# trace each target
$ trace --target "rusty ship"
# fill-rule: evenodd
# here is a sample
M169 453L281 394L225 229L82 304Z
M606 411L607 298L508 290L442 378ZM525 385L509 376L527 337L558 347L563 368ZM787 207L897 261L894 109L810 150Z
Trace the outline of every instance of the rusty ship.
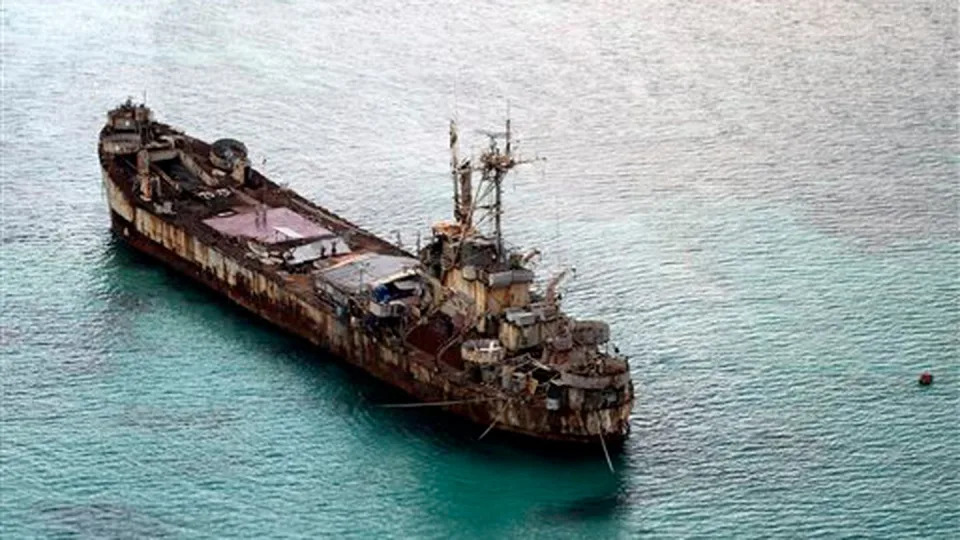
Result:
M508 119L505 132L491 135L478 160L459 159L457 124L450 123L451 175L453 187L453 219L436 223L423 247L413 254L265 177L252 167L245 144L231 138L208 143L156 120L149 107L128 101L110 111L99 136L98 152L113 233L124 243L208 288L273 325L294 334L405 393L418 404L437 407L475 423L481 438L493 430L556 442L616 445L627 437L634 392L627 358L609 345L610 327L602 321L576 319L561 310L556 286L563 272L537 287L531 261L536 251L524 253L505 246L501 228L503 178L521 161L514 156Z

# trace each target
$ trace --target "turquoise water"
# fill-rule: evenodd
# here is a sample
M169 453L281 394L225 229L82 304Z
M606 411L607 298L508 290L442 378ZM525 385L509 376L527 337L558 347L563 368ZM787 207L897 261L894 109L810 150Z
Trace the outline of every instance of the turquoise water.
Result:
M6 2L3 8L2 293L2 410L0 418L0 537L761 537L952 537L960 527L960 235L958 228L957 14L951 2L835 3L565 3L341 3L91 2ZM408 241L432 219L447 216L446 119L455 113L466 128L493 126L509 101L523 151L549 158L520 172L507 188L510 240L544 248L542 275L572 264L578 271L563 293L569 311L610 320L618 346L630 356L638 393L631 436L610 475L599 448L586 457L553 456L489 440L444 415L376 406L401 399L387 388L276 332L111 240L95 154L95 136L109 105L144 91L160 117L204 137L233 136L245 141L268 174L386 236L399 229ZM935 385L921 389L915 379L923 369L935 373Z

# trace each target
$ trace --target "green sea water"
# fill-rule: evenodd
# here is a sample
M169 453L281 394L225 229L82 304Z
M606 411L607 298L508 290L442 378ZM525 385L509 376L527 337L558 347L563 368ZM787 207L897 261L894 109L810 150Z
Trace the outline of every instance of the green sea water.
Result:
M2 323L0 369L0 537L197 537L536 538L955 537L960 527L960 235L958 228L957 9L951 2L830 3L474 3L132 2L5 2L2 11ZM449 215L445 124L452 114L468 127L493 127L509 102L523 152L548 158L517 174L507 188L507 229L512 243L543 248L542 276L571 265L577 272L562 292L568 311L610 321L617 346L630 357L638 395L630 438L609 473L600 448L576 458L475 437L482 431L432 411L378 408L402 396L266 325L124 247L110 236L96 157L96 135L108 107L143 90L159 117L204 138L230 136L244 140L266 174L389 238L398 230L408 242L430 222ZM923 369L936 375L931 387L916 385Z

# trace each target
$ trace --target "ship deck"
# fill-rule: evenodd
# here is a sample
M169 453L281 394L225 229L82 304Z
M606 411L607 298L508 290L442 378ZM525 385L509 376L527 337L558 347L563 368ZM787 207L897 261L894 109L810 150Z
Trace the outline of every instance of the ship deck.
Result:
M209 186L175 159L151 164L151 172L161 178L160 189L178 190L176 197L160 196L159 200L172 201L168 212L157 212L158 217L182 228L201 241L282 284L283 288L315 305L331 307L331 301L316 289L315 281L323 270L365 255L417 258L411 254L342 217L273 182L254 169L249 170L259 188L253 188L224 182L222 187ZM402 341L408 355L444 373L445 378L455 384L462 383L481 395L502 398L508 395L497 387L470 385L465 379L458 347L447 347L449 339L456 337L443 325L430 320L408 330ZM283 265L267 265L253 256L248 241L262 244L284 246L329 235L339 238L348 246L349 252L316 260L299 272L293 272ZM187 147L183 149L207 174L215 170L208 158L210 144L179 133ZM136 159L124 158L105 165L109 168L122 167L111 171L111 176L135 179L137 174ZM266 207L264 223L256 224L258 208ZM287 233L284 238L263 238L278 229ZM134 201L132 182L126 182L129 198Z

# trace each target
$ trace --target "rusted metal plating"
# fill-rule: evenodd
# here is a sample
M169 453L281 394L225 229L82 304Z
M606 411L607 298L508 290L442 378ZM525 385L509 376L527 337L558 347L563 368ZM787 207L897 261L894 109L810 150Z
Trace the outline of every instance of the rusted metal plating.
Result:
M471 164L456 157L457 126L450 124L456 222L437 224L431 242L417 254L409 253L267 179L250 166L243 143L227 138L210 145L156 121L148 108L128 102L110 112L100 136L99 154L114 233L134 248L192 278L275 325L328 350L422 402L434 403L483 427L544 439L575 443L618 442L628 434L634 390L625 356L608 353L609 328L600 321L577 321L561 312L553 286L545 298L532 290L533 272L524 267L531 257L505 251L500 224L502 209L500 184L504 174L521 161L513 157L508 122L505 152L498 147L495 133L480 161L481 182L472 193ZM492 236L478 229L486 214L496 223Z

